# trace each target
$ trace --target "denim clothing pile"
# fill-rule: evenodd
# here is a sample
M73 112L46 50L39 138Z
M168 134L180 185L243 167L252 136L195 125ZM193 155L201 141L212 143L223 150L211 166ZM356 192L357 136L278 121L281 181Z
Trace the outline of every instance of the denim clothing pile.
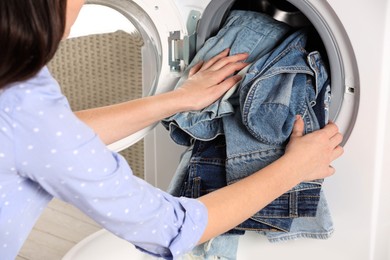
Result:
M177 114L163 121L163 125L168 129L173 140L179 144L190 146L184 154L169 189L172 195L196 198L237 181L265 167L282 156L292 130L296 115L301 115L305 124L305 133L310 133L323 127L327 123L330 98L330 83L326 67L318 51L309 52L305 50L308 34L306 30L293 31L282 24L263 14L246 11L233 11L228 18L226 24L211 42L219 41L225 43L221 49L218 45L212 45L213 55L223 50L230 41L236 53L248 51L245 46L242 50L235 42L245 43L257 39L259 31L265 30L267 35L279 35L266 41L266 49L256 48L260 54L249 56L254 58L244 77L233 92L204 110ZM227 233L230 238L248 231L255 231L267 236L270 241L274 242L302 237L324 239L329 237L333 230L332 220L321 188L323 180L301 183L275 200L250 218ZM211 246L209 241L208 246L197 247L192 253L205 259L217 256L221 259L234 259L234 249L227 255ZM246 27L250 24L256 31L245 31L245 38L224 38L232 25ZM227 239L222 236L212 240L213 244L230 243L231 248L236 248L237 239ZM260 20L263 26L252 26ZM201 54L210 51L201 49ZM206 251L200 248L214 248ZM274 33L280 30L284 33Z

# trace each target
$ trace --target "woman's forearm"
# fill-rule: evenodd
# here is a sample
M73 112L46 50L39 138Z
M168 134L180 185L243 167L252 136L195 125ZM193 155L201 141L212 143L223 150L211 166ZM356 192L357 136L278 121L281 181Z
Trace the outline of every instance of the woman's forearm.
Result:
M202 243L233 228L247 219L281 195L299 183L299 179L294 170L284 157L265 168L240 181L199 198L199 200L205 204L208 210L208 224L204 233L199 243Z
M185 110L185 103L177 102L179 93L175 92L169 92L163 94L147 97L105 107L96 108L75 112L77 116L94 130L98 134L105 144L110 144L134 133L158 121L175 113Z

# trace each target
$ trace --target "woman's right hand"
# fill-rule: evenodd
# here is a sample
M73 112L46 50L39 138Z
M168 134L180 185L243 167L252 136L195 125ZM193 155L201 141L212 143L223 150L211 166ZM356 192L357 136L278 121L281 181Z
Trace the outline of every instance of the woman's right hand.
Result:
M304 135L304 124L303 119L299 116L297 116L289 142L287 146L285 155L289 160L298 177L302 181L308 181L316 179L321 179L332 175L335 173L335 169L331 165L332 162L343 154L343 149L340 145L342 141L343 137L335 123L329 122L324 128L308 134Z

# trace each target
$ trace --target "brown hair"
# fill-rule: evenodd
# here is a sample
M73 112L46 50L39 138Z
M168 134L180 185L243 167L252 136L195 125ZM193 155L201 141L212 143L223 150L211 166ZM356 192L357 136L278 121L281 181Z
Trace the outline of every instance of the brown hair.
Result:
M63 36L65 30L66 16L66 0L0 0L0 89L9 84L15 82L25 80L35 75L54 55Z

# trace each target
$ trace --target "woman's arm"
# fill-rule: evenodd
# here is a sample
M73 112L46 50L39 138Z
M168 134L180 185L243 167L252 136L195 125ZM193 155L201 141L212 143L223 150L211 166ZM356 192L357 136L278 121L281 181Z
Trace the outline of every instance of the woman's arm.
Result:
M244 221L278 197L298 184L303 181L325 178L334 173L334 168L330 166L331 162L343 154L343 149L340 145L343 136L339 133L336 125L332 123L329 124L323 129L307 135L303 136L304 121L299 117L294 126L293 134L292 134L284 156L270 165L248 177L243 179L238 182L198 198L204 203L208 210L208 224L204 233L199 243L202 243L233 228Z
M247 56L247 54L240 54L232 56L227 56L230 50L226 50L205 63L200 63L193 67L190 71L188 80L177 90L109 106L85 110L76 112L77 116L94 130L106 144L112 143L136 132L162 119L182 111L197 110L201 109L209 105L220 97L238 81L241 80L239 76L228 77L235 72L244 68L247 64L242 62Z

